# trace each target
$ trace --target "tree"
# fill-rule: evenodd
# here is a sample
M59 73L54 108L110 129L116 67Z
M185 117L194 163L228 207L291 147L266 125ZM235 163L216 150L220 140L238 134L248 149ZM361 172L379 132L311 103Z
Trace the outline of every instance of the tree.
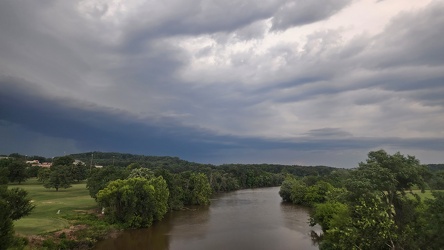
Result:
M310 219L310 225L313 226L319 224L324 232L328 230L334 226L338 227L337 222L339 221L341 222L348 221L344 215L348 215L349 211L348 210L348 205L344 204L337 201L326 201L328 202L315 204L314 207L315 213L313 213ZM338 220L339 217L342 220Z
M208 179L205 174L201 173L191 173L187 172L183 174L182 179L184 183L184 192L185 192L184 196L185 200L184 203L190 205L206 205L210 203L209 199L211 195L212 191Z
M11 218L10 217L10 213L7 202L4 200L0 200L0 250L5 250L9 248L12 244L14 239L14 233L13 222Z
M70 156L61 156L63 157L58 157L54 158L52 166L70 166L74 164L75 159Z
M37 178L38 176L38 181L44 183L48 180L49 180L51 172L52 171L48 168L40 168L38 172Z
M74 165L74 164L69 167L71 174L72 178L77 182L79 182L86 179L87 177L87 167L84 165L80 163L76 165Z
M89 191L91 197L97 200L97 193L106 187L110 181L127 178L129 174L129 170L119 167L109 166L98 169L94 168L87 180L87 188Z
M0 192L0 199L5 200L9 207L10 211L9 217L13 220L17 220L21 218L30 214L30 212L36 207L31 202L30 198L28 196L28 192L20 188L11 188L13 189L8 189L4 191Z
M138 163L134 162L130 164L127 166L128 171L129 170L132 170L141 168L142 166Z
M49 178L47 182L45 184L44 182L44 187L49 189L50 188L55 188L57 192L60 188L69 188L73 182L72 176L70 170L68 166L52 166L50 172Z
M423 235L423 241L422 249L428 249L432 250L437 249L441 249L444 245L444 226L444 192L433 192L433 199L427 199L425 202L426 207L423 213L424 221L421 232L425 233Z
M165 169L160 169L156 171L155 175L158 176L162 176L162 178L166 181L169 192L168 202L168 206L169 210L178 210L184 207L184 191L182 185L183 183L181 179L179 174L173 174L167 170Z
M7 171L1 171L7 168L0 168L0 234L0 250L7 249L13 244L14 240L14 235L13 220L17 220L24 216L28 215L34 208L30 200L27 196L27 192L25 190L18 188L8 189L7 185L7 178L5 178L8 173Z
M9 169L5 167L0 167L0 185L3 185L8 183Z
M97 194L97 200L99 204L105 208L105 215L110 221L120 223L129 228L147 227L152 225L153 221L162 219L168 208L168 200L169 192L165 180L161 176L149 179L139 177L112 181L102 190Z
M279 193L283 200L286 201L291 202L295 204L302 205L312 205L307 203L306 197L307 193L307 185L301 180L299 180L288 174L281 186L280 192Z
M288 202L292 202L291 196L294 188L294 186L298 185L299 181L293 176L289 174L288 173L280 188L279 194L283 200L283 201Z
M427 174L424 168L415 157L402 155L398 153L391 155L382 150L369 152L367 161L360 163L358 168L350 173L350 178L345 182L347 190L344 200L340 201L347 205L347 213L341 212L330 214L326 213L323 206L318 206L311 219L324 224L324 241L320 248L331 249L413 249L420 248L415 240L419 237L421 224L419 215L417 211L420 205L419 196L414 199L406 195L409 191L414 198L416 196L410 191L414 185L423 189L425 185L423 176ZM335 219L340 216L341 220ZM343 208L337 211L344 211Z
M9 157L13 158L17 160L24 160L26 159L26 155L22 155L18 153L13 153L9 154Z
M372 197L362 197L355 201L353 205L345 206L339 204L336 208L336 213L332 214L323 226L327 228L326 232L324 236L324 240L321 244L320 249L396 249L397 229L394 221L388 217L389 210L378 196ZM316 210L316 215L320 212Z
M31 178L32 177L38 177L38 171L42 168L39 166L28 166L26 169L26 173L27 177Z
M429 184L430 188L437 190L444 190L444 171L437 171L431 178L431 179Z
M146 168L135 168L133 169L132 169L128 177L129 178L141 177L143 178L150 179L154 177L154 174L150 169Z
M330 184L324 181L318 181L318 182L311 186L307 187L306 192L304 196L304 203L309 205L312 206L315 204L319 203L323 203L327 201L328 195L333 192L335 188Z
M21 184L21 182L26 181L28 177L27 174L26 167L27 169L27 164L21 161L16 160L12 160L8 165L9 174L8 176L9 182L19 182L17 183Z

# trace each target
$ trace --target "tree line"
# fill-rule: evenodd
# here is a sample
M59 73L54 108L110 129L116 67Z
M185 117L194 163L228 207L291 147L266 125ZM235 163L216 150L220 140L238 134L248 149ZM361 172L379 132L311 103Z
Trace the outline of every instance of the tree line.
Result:
M391 155L382 150L370 152L366 161L359 164L356 169L335 171L324 178L296 178L292 176L287 176L280 189L280 194L284 201L312 207L313 209L310 221L312 225L318 224L322 227L323 233L321 237L320 249L441 249L444 245L444 224L444 192L433 192L433 199L422 200L415 190L424 191L441 178L438 170L434 173L412 156L405 156L399 153Z
M19 154L13 154L7 159L0 159L0 171L4 171L1 177L10 182L21 183L32 177L36 177L45 188L57 190L64 188L69 188L74 183L86 180L87 188L92 198L96 200L107 220L111 223L116 223L128 228L149 227L155 220L161 220L167 211L178 210L191 205L208 205L212 194L247 188L278 186L283 182L285 174L292 174L302 176L313 174L317 176L323 176L330 172L333 168L321 166L317 167L275 165L269 164L233 164L217 166L190 162L174 157L143 156L127 154L91 152L82 154L70 155L48 159L41 157L24 157ZM53 165L49 168L27 165L24 160L34 160L34 158L40 161L51 161ZM74 159L81 161L75 164ZM94 166L101 164L100 169Z
M8 185L9 181L12 180L20 183L25 180L17 177L17 173L15 173L15 168L21 164L20 162L11 161L10 159L2 159L0 162L0 250L7 249L10 245L19 245L20 239L14 235L14 228L13 221L17 220L29 214L35 207L28 196L28 192L20 188L9 188Z
M277 186L281 185L280 194L283 200L297 204L313 207L311 223L321 225L323 231L321 249L434 249L444 243L436 239L442 232L443 197L442 193L434 193L435 199L423 201L410 190L428 188L437 189L444 189L444 172L440 165L422 166L415 157L398 154L390 155L383 150L369 153L367 161L359 164L358 168L350 170L318 166L313 167L270 164L229 164L217 166L190 162L174 157L145 156L126 154L93 152L53 158L51 168L35 168L24 163L23 157L4 159L0 159L0 175L1 183L14 182L20 183L31 177L36 177L47 188L58 190L62 188L69 188L73 183L85 180L91 197L95 199L109 222L116 223L128 228L147 227L157 220L161 220L168 211L181 209L190 205L208 205L212 194L250 188ZM7 185L3 183L0 198L4 218L9 218L2 227L7 231L8 223L29 213L33 207L23 190L8 190ZM13 197L21 204L21 208L8 201L6 197ZM86 163L74 164L74 158ZM104 165L100 168L95 168L96 163Z

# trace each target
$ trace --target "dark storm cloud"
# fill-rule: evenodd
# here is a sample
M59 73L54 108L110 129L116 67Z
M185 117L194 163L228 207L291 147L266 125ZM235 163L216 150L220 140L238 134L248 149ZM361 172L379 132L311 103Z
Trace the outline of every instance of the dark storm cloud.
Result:
M311 1L290 0L282 1L267 0L258 2L253 0L243 1L234 0L224 1L207 1L197 0L184 2L175 0L170 0L154 6L150 2L140 5L137 14L124 20L128 23L123 26L125 37L123 50L137 52L149 41L159 37L172 36L190 36L204 34L213 34L223 32L227 33L236 32L238 39L244 39L261 38L267 29L257 22L272 19L272 30L283 30L293 27L311 23L326 19L337 12L351 2L351 0ZM103 12L89 13L99 20L103 16ZM105 2L103 9L109 8Z
M39 141L52 143L47 152L66 147L68 152L95 150L178 156L189 160L222 163L241 161L291 163L299 159L307 164L325 164L350 167L355 166L358 158L370 150L386 147L437 152L434 159L441 159L438 150L444 150L443 127L439 121L444 105L444 35L437 29L444 26L444 5L437 0L422 10L400 13L378 36L360 35L346 42L342 41L341 30L315 30L305 37L306 43L279 42L257 54L253 48L262 44L259 40L269 35L277 36L287 29L327 19L354 1L341 0L323 1L172 1L149 1L131 6L132 1L121 1L127 11L118 11L111 1L0 1L0 133L7 133L9 148L2 142L0 153L22 149L33 153L39 145L29 147L33 140L26 141L26 136L39 136ZM216 66L200 71L190 66L198 59L207 57ZM225 50L235 43L240 48L250 41L253 49L243 51ZM387 137L385 132L398 125L401 135ZM195 55L182 46L183 40L197 47ZM189 79L181 75L188 70L196 76ZM200 47L199 39L210 41ZM343 156L351 152L354 157Z
M0 98L0 119L19 124L28 130L53 137L66 138L76 141L80 149L100 148L104 150L119 150L151 154L172 154L187 155L195 150L200 151L205 150L209 143L200 143L198 139L206 135L206 131L196 131L192 128L180 127L172 121L155 119L153 122L148 119L139 119L124 111L101 107L91 103L79 103L75 100L65 99L45 99L37 95L32 95L14 87L17 82L13 82L6 88L3 80ZM217 148L218 144L212 146ZM222 142L219 146L223 146Z
M338 138L339 137L351 137L352 135L351 133L344 131L338 128L324 128L320 129L317 129L311 130L306 134L309 136L318 137L325 137L329 138L334 137Z
M153 121L135 118L123 111L106 109L95 105L84 104L77 104L72 100L43 99L37 95L33 96L15 87L21 85L13 79L6 79L10 82L5 85L5 79L1 82L3 86L0 97L0 118L21 125L28 130L55 137L68 138L76 142L80 150L93 150L97 148L106 151L119 151L160 155L175 155L192 160L205 159L210 156L216 157L210 162L227 163L223 160L222 152L229 150L237 150L254 158L256 153L250 150L278 150L301 152L355 149L369 150L382 145L439 150L444 150L444 139L431 139L373 138L362 138L354 137L349 133L337 128L327 128L308 131L305 136L298 138L278 140L228 136L218 136L203 130L181 126L174 121ZM270 158L269 162L278 161L278 159ZM232 157L239 157L235 152ZM230 155L223 155L231 160Z

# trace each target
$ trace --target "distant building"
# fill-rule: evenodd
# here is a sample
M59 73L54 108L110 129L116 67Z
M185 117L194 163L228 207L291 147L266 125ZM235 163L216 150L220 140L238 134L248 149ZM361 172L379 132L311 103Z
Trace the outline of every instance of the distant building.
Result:
M33 166L39 166L40 162L37 160L33 160L29 161L26 161L26 164L29 164Z
M103 166L101 165L95 165L95 168L103 168Z
M80 160L75 160L73 164L75 165L79 165L84 166L86 165L85 162L84 162Z
M52 165L52 163L48 162L44 162L38 165L39 166L43 168L50 168Z

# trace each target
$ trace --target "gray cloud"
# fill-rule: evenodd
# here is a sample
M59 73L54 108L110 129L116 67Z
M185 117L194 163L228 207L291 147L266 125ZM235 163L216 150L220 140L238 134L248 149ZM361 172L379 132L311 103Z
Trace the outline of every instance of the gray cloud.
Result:
M335 138L345 138L350 137L353 135L351 133L344 131L338 128L323 128L319 129L316 129L308 131L307 135L312 137Z
M343 0L321 1L307 1L299 0L297 1L287 1L280 7L278 11L275 15L272 20L273 26L271 27L275 30L284 30L291 27L296 26L307 24L328 18L342 9L347 5L351 3L351 0Z
M377 36L357 35L354 39L343 41L342 30L314 30L297 42L279 41L280 30L328 19L353 1L269 1L261 2L213 1L183 2L179 1L147 2L132 7L131 1L124 1L127 12L118 11L119 6L106 1L44 2L2 1L0 7L0 134L12 144L1 144L0 153L18 151L50 155L55 153L93 150L116 151L162 155L173 155L196 161L218 163L237 162L264 162L318 164L352 167L370 150L384 147L394 151L403 150L426 157L430 161L444 161L440 153L443 149L444 77L444 36L435 28L444 26L444 5L437 0L424 9L401 13ZM275 36L272 46L258 49L270 36ZM32 142L26 142L27 137L39 138ZM186 46L193 47L197 53L190 52Z
M432 66L442 65L444 62L444 51L441 49L444 42L444 34L435 28L444 26L444 3L439 1L434 1L423 10L412 14L406 14L402 13L395 17L382 34L374 38L374 45L370 47L369 53L374 56L375 67L382 68L396 67L401 65L405 66L410 65L417 66L421 65Z

